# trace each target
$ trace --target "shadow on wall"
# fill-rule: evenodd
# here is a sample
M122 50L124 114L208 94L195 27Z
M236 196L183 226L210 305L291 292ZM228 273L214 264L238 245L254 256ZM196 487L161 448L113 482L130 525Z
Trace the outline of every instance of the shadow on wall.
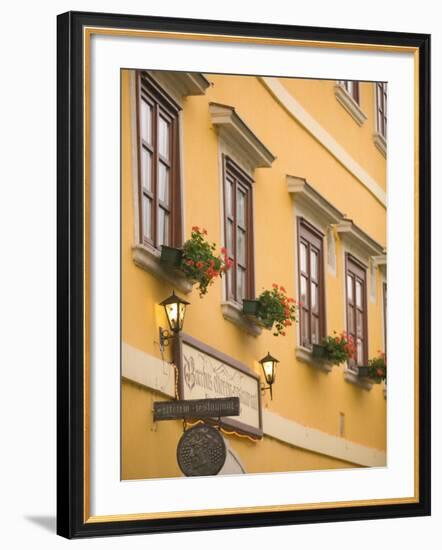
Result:
M45 530L54 533L56 532L56 516L25 516L25 519L39 526Z

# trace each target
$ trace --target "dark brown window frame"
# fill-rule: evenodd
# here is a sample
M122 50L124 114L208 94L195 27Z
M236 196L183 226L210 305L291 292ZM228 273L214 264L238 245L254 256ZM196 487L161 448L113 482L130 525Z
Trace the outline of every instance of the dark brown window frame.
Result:
M159 248L159 230L158 218L160 209L164 210L169 216L168 232L169 236L169 246L181 247L183 238L182 225L182 199L180 165L179 113L181 108L146 71L137 71L136 113L137 117L138 171L138 189L139 235L140 243L152 248ZM161 115L170 125L169 160L160 155L158 140L158 122ZM141 104L143 100L152 107L152 145L143 140L141 129ZM167 204L159 200L158 172L160 163L165 165L169 171L169 203ZM152 155L151 170L152 191L147 191L143 185L142 159L143 147ZM152 202L152 211L150 232L152 236L150 240L146 235L143 211L143 196L148 197Z
M307 279L307 304L303 303L300 307L299 320L299 328L300 342L303 347L311 347L314 342L312 340L312 317L318 317L318 344L326 334L325 288L324 246L324 234L300 215L297 220L298 281L298 293L299 301L301 301L301 281L303 277ZM311 267L311 248L316 249L318 257L318 275L317 280L312 280ZM311 301L311 285L314 284L318 287L318 314L316 315L312 312ZM307 244L307 271L303 272L301 266L301 243ZM303 315L304 311L308 317L308 341L303 340L304 327L303 324Z
M360 106L360 85L359 81L347 80L341 80L340 83L353 100ZM349 84L351 83L352 85L351 90Z
M244 191L246 198L245 219L246 243L246 253L245 266L239 266L245 268L245 298L251 299L255 298L255 279L254 256L254 228L253 205L253 187L254 181L238 164L227 155L223 154L222 158L223 166L223 196L224 218L224 242L229 254L229 258L233 263L231 268L233 283L232 282L233 292L229 285L229 276L226 276L225 287L227 300L242 305L242 299L238 299L237 270L238 270L237 237L238 226L237 213L237 205L236 194L239 186ZM235 193L232 201L234 205L233 217L230 217L227 206L227 195L226 193L228 176L235 180ZM232 239L233 243L233 250L229 250L228 243L228 223L232 221L233 229Z
M377 130L380 135L382 135L386 140L387 136L387 83L383 82L375 82L376 104L376 117Z
M362 317L363 325L362 329L363 351L363 355L361 364L351 359L348 363L349 368L354 369L359 365L368 365L368 317L367 282L367 267L350 253L346 253L345 258L345 292L346 318L347 334L354 335L355 347L357 344L357 325L356 312L357 308L356 301L356 278L363 281L362 301L363 311ZM354 279L352 287L354 306L349 303L348 281L348 277L349 273ZM353 319L354 319L353 327L349 327L349 307L353 307L354 311Z

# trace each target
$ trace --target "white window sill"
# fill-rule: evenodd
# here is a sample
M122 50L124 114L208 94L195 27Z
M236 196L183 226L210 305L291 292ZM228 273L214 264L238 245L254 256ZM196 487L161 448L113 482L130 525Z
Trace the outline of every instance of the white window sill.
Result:
M262 332L262 328L248 319L243 315L241 306L236 304L232 302L223 302L221 305L222 314L225 319L231 322L249 334L253 336L259 336Z
M159 251L141 244L137 244L132 247L132 257L135 264L139 267L152 274L159 279L166 281L182 292L187 294L191 292L192 288L192 284L181 274L178 272L174 272L164 268L164 267L160 262L160 253Z
M386 157L387 151L387 143L385 137L381 134L377 132L373 134L373 140L375 145L378 149L383 155L385 157Z
M309 348L302 346L298 346L295 350L296 358L302 362L314 367L326 373L328 373L332 370L333 366L322 359L313 356L312 352Z
M372 388L373 384L368 378L364 377L360 377L355 371L350 369L347 367L344 372L344 378L347 382L355 385L369 392Z
M363 112L360 107L342 85L336 83L335 88L335 96L339 102L343 107L352 117L357 123L360 127L367 120L367 116Z

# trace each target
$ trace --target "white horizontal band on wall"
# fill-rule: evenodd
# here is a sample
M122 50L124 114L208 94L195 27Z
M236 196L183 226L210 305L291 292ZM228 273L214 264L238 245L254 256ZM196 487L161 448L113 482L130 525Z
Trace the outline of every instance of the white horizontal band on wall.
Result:
M152 389L175 399L175 370L174 366L158 358L144 352L122 341L122 376L134 382Z
M371 177L361 165L355 161L339 143L312 117L288 91L278 79L273 77L260 77L261 81L283 108L295 119L325 148L352 174L357 178L384 207L386 207L386 193L375 179Z
M289 445L362 466L380 467L386 465L386 453L375 449L351 442L342 438L331 435L316 429L306 427L292 420L287 419L269 411L263 410L263 422L264 434ZM129 380L164 394L172 398L175 398L175 367L172 365L123 342L122 347L122 376Z
M274 413L264 410L263 415L264 433L269 436L290 445L298 447L302 449L325 455L351 463L363 466L380 467L386 465L386 453L372 448L348 441L341 437L334 436L313 428L306 427L294 421L282 417Z

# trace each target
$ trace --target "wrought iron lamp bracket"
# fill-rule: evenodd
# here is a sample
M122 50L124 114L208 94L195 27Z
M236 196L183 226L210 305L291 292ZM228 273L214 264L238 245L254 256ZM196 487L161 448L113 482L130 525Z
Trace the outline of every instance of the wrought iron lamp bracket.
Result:
M161 327L159 327L159 338L160 352L164 351L164 348L168 347L171 339L175 338L175 334L172 333L168 330Z

